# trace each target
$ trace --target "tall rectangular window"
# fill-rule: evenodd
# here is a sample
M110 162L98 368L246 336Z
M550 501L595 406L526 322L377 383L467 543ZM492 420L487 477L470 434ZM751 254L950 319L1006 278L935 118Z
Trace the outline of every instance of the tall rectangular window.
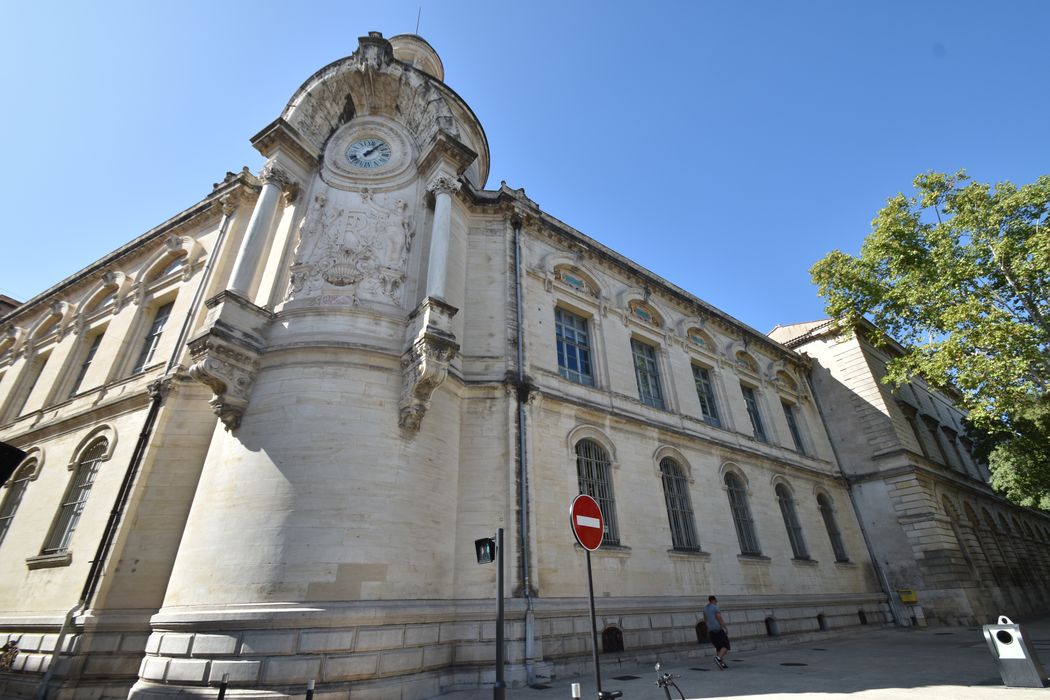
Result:
M709 370L700 366L694 365L692 367L697 394L700 402L702 415L705 421L709 424L715 426L720 426L720 422L716 405L713 385L710 376Z
M732 516L740 545L741 553L747 555L760 555L761 551L755 530L754 522L749 505L745 486L738 476L732 473L727 473L725 477L725 483Z
M17 387L17 393L8 412L8 418L13 420L21 416L41 376L49 358L50 352L38 353L26 368L24 377Z
M35 468L35 461L21 467L15 474L7 488L7 492L0 507L0 545L4 539L22 499Z
M590 386L594 385L591 363L591 351L586 319L563 309L555 308L555 316L556 338L559 373L566 379Z
M795 559L810 559L804 539L800 522L792 495L783 484L778 484L775 491L793 553Z
M86 505L92 487L108 448L108 442L104 439L100 439L88 447L78 461L70 486L64 499L57 519L43 551L44 555L65 551L68 547L73 534Z
M782 405L787 423L796 449L799 453L805 455L806 453L798 423L797 417L795 414L795 406L783 400Z
M168 302L157 309L149 329L144 339L141 351L133 369L133 373L141 372L153 359L165 326L169 318L174 302Z
M675 550L695 551L699 550L699 543L696 535L693 511L688 491L688 482L680 466L671 458L663 458L660 463L666 505L672 537L672 545Z
M103 336L103 332L98 332L93 338L84 357L74 381L71 386L71 390L69 394L70 398L77 394L100 345Z
M612 485L610 459L605 449L595 441L588 439L582 439L574 446L577 457L578 482L579 492L593 497L599 505L604 522L603 544L619 544L614 495Z
M641 402L653 407L663 409L664 405L660 384L655 348L632 338L631 343L637 381Z
M758 407L757 399L753 389L745 385L741 385L741 387L747 410L753 429L755 438L763 442L768 442Z

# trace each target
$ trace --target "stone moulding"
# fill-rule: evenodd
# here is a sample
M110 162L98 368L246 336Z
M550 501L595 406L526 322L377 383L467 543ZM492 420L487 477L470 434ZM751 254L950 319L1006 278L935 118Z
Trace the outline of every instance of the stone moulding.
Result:
M270 312L257 306L234 292L227 290L206 301L208 312L204 329L188 341L192 362L189 373L192 378L210 387L215 394L209 403L228 431L238 428L249 401L251 389L258 371L259 359L264 347L263 336L273 316Z
M447 376L449 365L459 350L459 345L450 329L450 321L459 310L439 299L428 297L417 308L410 317L414 322L411 327L415 331L409 348L401 358L402 383L399 422L401 428L414 432L419 430L422 419L429 407L431 398L436 388L442 384Z

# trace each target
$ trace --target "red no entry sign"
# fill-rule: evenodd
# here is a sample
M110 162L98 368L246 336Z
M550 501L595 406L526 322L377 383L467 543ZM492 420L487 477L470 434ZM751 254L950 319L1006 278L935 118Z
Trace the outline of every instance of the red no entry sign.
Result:
M589 551L595 551L602 543L604 531L604 520L598 504L590 495L581 494L574 499L570 508L570 520L573 533L580 545Z

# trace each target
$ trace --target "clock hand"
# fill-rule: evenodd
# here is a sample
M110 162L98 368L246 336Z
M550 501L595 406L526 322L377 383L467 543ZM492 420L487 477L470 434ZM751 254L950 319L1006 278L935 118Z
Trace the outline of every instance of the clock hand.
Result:
M362 154L363 157L370 157L372 153L373 153L382 146L382 144L378 144L364 152Z

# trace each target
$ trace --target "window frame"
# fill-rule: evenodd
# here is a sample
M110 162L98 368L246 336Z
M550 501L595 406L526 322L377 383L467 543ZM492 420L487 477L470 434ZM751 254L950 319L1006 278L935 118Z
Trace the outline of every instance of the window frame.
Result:
M596 387L595 376L593 335L592 331L593 319L577 313L573 310L561 305L556 305L554 311L556 355L559 375L568 380L586 386ZM570 339L563 335L563 328L566 324L560 316L567 316L570 320L579 321L583 328L575 327L571 329L577 337ZM568 359L569 355L568 348L573 349L578 366L582 367L585 361L587 367L587 372L571 369L563 359ZM584 344L578 343L578 336L582 333Z
M64 554L69 551L71 542L89 499L103 462L108 461L110 454L110 445L108 439L100 436L90 442L80 453L52 525L45 539L41 552L41 556L52 556Z
M792 438L796 451L803 456L807 456L808 454L803 437L798 408L798 404L787 400L781 397L781 402L789 432Z
M153 360L160 346L160 342L171 318L174 308L175 298L153 304L150 321L141 339L139 352L131 369L131 375L143 373ZM159 328L156 326L163 310L167 311Z
M39 464L38 460L34 457L29 457L16 470L10 479L3 487L3 494L0 500L0 545L1 547L26 492L29 483L35 479Z
M691 365L694 382L701 409L701 415L705 423L717 427L723 427L719 413L714 383L710 369L693 361Z
M689 481L682 466L678 461L668 455L659 460L659 468L671 535L673 551L701 552L701 544L698 537L694 513L689 492Z
M770 438L762 421L761 411L758 404L758 398L755 387L741 382L741 391L749 418L752 426L755 439L767 444L770 443Z
M632 362L638 388L639 400L645 405L662 410L667 410L667 405L662 388L659 365L659 350L657 346L633 335L630 339ZM652 355L645 356L646 351Z
M91 341L86 351L82 349L80 354L81 360L72 379L69 392L66 398L71 399L80 394L79 390L101 345L106 330L106 326L100 326L90 337Z
M846 563L850 561L840 529L835 518L833 502L829 496L823 493L818 493L816 497L818 508L822 517L836 563Z
M584 437L575 442L573 449L576 460L577 481L579 493L591 496L598 504L603 517L605 530L602 545L620 545L615 505L615 497L612 478L612 462L609 451L594 438ZM581 454L585 449L591 454Z
M746 556L762 556L762 552L749 502L747 485L743 478L734 471L727 471L723 478L723 484L727 494L741 555Z
M803 529L798 514L797 506L792 490L784 482L776 484L774 490L792 551L794 559L807 561L811 559L805 540Z

